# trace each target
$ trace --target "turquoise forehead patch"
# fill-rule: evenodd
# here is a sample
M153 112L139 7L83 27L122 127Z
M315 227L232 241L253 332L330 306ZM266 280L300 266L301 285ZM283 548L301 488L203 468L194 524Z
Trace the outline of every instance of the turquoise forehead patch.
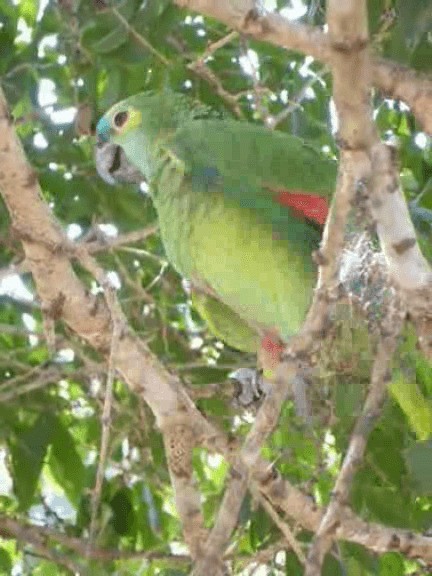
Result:
M97 137L101 140L105 142L109 141L110 131L110 124L106 117L102 117L99 121L96 128Z

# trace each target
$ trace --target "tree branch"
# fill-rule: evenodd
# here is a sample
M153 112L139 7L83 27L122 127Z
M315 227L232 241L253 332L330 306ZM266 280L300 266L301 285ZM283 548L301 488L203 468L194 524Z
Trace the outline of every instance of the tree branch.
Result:
M291 22L279 14L266 12L262 10L258 11L254 0L220 0L216 2L209 0L174 0L178 5L211 17L218 19L229 27L241 33L272 44L309 55L322 62L332 66L332 52L329 38L319 28ZM406 67L390 61L376 58L371 60L371 83L386 96L402 100L409 106L421 125L424 131L432 135L432 81L428 76L417 73Z
M77 567L73 564L67 562L67 556L63 553L58 552L55 556L49 554L52 543L56 543L74 552L84 558L85 557L100 561L110 562L121 559L146 559L150 561L161 559L169 563L176 565L186 564L190 562L189 556L181 555L174 555L157 552L129 552L116 550L97 548L93 548L89 551L86 550L87 546L87 542L83 539L68 535L47 527L38 525L32 525L14 518L4 515L0 515L0 533L1 537L6 539L13 538L26 545L32 546L42 554L55 562L68 566L74 566L73 574L76 573ZM65 562L60 562L59 557L65 558ZM79 567L78 574L81 571Z
M419 534L409 530L396 529L378 524L365 522L346 507L343 512L335 533L335 539L344 540L363 545L374 553L399 552L410 558L420 558L432 567L432 537ZM315 504L311 497L304 494L287 480L281 477L265 460L260 458L252 478L258 489L273 505L276 509L280 509L290 518L296 521L305 529L311 532L317 532L324 516L324 512L322 508Z

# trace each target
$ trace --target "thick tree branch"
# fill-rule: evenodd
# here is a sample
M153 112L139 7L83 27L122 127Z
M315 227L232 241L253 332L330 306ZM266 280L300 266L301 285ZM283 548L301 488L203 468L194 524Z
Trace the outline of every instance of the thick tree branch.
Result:
M400 185L399 172L394 151L382 143L377 143L371 150L372 167L371 192L370 208L377 225L377 230L392 280L400 289L401 296L410 318L415 326L419 345L423 352L428 358L432 360L432 314L430 304L432 296L432 273L429 264L421 252L416 237L416 233L408 212L408 208Z
M335 533L335 538L361 544L373 552L380 553L396 551L410 558L420 558L432 567L432 537L414 533L409 530L396 529L378 524L365 522L354 514L347 506L343 511ZM296 521L305 529L311 532L317 532L325 513L322 508L316 505L310 496L305 495L288 481L275 472L266 461L260 459L252 478L258 489L267 499L271 501L274 507L281 510L290 518Z
M427 287L432 281L432 273L428 263L423 256L417 243L415 230L409 215L408 208L400 185L399 172L395 151L382 143L376 142L371 150L372 169L371 188L371 210L377 225L377 230L391 275L398 285L408 292ZM410 294L410 304L414 303Z

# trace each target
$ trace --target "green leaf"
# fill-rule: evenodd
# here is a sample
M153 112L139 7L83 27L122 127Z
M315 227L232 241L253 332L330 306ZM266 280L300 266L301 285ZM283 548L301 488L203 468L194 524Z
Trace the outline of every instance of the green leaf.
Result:
M377 486L366 486L363 491L364 495L364 500L371 514L378 520L388 525L397 526L403 528L417 528L413 513L414 509L411 502L407 499L405 495L394 489L389 489Z
M123 487L117 491L111 500L110 504L113 512L113 514L111 522L115 530L119 535L132 534L136 529L136 522L135 513L132 507L130 489Z
M20 15L26 22L31 28L35 25L38 6L38 3L33 0L20 0L19 7L19 11Z
M303 570L302 566L299 561L296 554L293 552L287 552L286 555L285 568L285 572L286 576L300 576L303 574Z
M253 549L257 549L270 539L275 526L261 506L257 510L252 513L250 524L250 542Z
M386 553L381 556L379 560L379 576L403 576L406 574L405 570L404 563L401 556L397 553Z
M409 2L405 0L398 0L396 9L398 16L398 21L403 31L407 44L413 47L418 43L425 32L431 30L432 26L432 2L429 0L409 0Z
M423 207L418 205L415 201L409 203L409 209L411 217L416 228L422 226L427 226L429 232L432 225L432 210Z
M425 495L432 495L432 439L425 442L418 442L404 451L404 455L411 478L418 493Z
M343 563L339 562L334 556L327 554L324 561L322 573L322 576L343 576L344 572L343 567ZM359 576L357 571L357 575L354 571L354 576Z
M349 424L355 417L361 408L361 401L363 397L363 391L356 381L355 383L347 383L342 386L337 386L335 392L336 416L341 419L346 420Z
M2 547L0 547L0 569L2 574L11 574L12 572L12 560L9 553Z
M425 440L432 436L432 404L425 398L420 389L414 381L408 381L400 370L395 376L389 387L390 393L397 402L407 417L411 428L420 440Z
M32 571L33 576L58 576L64 574L66 576L66 572L59 571L59 566L53 562L45 561L47 560L42 560L39 565L35 567Z
M376 560L367 549L360 545L347 542L341 542L339 545L340 555L341 561L345 569L345 574L349 574L351 576L357 575L362 576L376 576Z
M14 490L19 502L19 508L25 510L32 504L47 451L52 439L54 431L56 427L56 417L51 413L42 413L32 426L17 427L16 436L12 437L10 441L11 460L12 464L14 486Z
M95 52L99 54L107 54L117 49L121 46L127 41L128 37L128 33L127 29L123 26L118 26L110 32L98 40L90 44L89 48Z
M73 436L59 419L56 424L55 434L53 437L52 446L50 451L48 463L54 478L63 489L65 493L72 503L77 506L81 497L83 488L85 484L86 471L83 463L78 453Z

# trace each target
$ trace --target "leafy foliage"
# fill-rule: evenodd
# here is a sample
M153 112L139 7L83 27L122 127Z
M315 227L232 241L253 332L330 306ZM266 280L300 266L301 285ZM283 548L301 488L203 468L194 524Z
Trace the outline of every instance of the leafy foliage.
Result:
M192 64L229 32L221 23L182 10L167 0L86 1L82 0L3 0L0 7L0 81L9 101L18 134L38 175L44 198L71 239L99 243L98 262L118 279L121 303L130 322L163 363L180 373L201 409L223 429L243 436L249 428L250 417L231 407L227 373L240 366L253 365L254 359L223 346L207 331L176 273L167 265L159 236L155 232L139 243L109 248L109 238L153 225L156 217L149 197L132 186L110 188L97 176L93 156L93 131L98 117L116 101L142 90L160 90L167 85L228 116L238 116L249 122L277 121L277 129L292 132L333 154L330 74L320 63L302 55L244 38L233 37L206 60L206 73ZM106 364L60 323L56 326L57 352L52 356L44 340L42 311L30 275L25 271L0 282L0 514L37 523L83 540L82 554L58 547L62 555L45 558L43 552L0 539L0 572L4 574L67 574L82 568L101 432L100 418L106 371ZM108 554L87 562L92 574L188 574L188 562L172 556L183 551L181 529L174 506L161 438L148 407L121 383L116 381L108 462L97 523L96 548L119 551L120 559ZM370 439L364 465L356 477L351 504L366 520L423 531L432 526L432 442L432 373L423 359L402 348L402 362L382 419ZM284 409L279 426L263 451L285 476L314 497L318 504L326 504L367 385L360 369L353 378L349 369L362 363L354 348L343 362L347 370L323 375L313 430L305 431L289 403ZM418 130L415 120L405 105L375 95L376 124L383 138L398 142L403 183L425 255L432 259L432 151L429 138ZM432 59L431 39L432 5L431 1L369 0L370 23L375 51L420 70L430 70ZM324 574L393 576L425 573L420 566L393 552L376 559L360 547L344 544L327 560ZM233 561L236 572L247 567L282 537L263 509L249 499L243 508L234 540L238 554ZM199 450L194 457L194 467L202 493L206 520L210 526L222 496L227 464ZM311 24L322 24L325 16L320 1L267 1L268 7ZM4 207L0 212L0 265L5 268L23 257ZM302 574L296 555L289 551L267 558L265 574ZM98 291L95 281L77 267L77 272L89 290ZM217 395L205 395L206 384L217 384Z

